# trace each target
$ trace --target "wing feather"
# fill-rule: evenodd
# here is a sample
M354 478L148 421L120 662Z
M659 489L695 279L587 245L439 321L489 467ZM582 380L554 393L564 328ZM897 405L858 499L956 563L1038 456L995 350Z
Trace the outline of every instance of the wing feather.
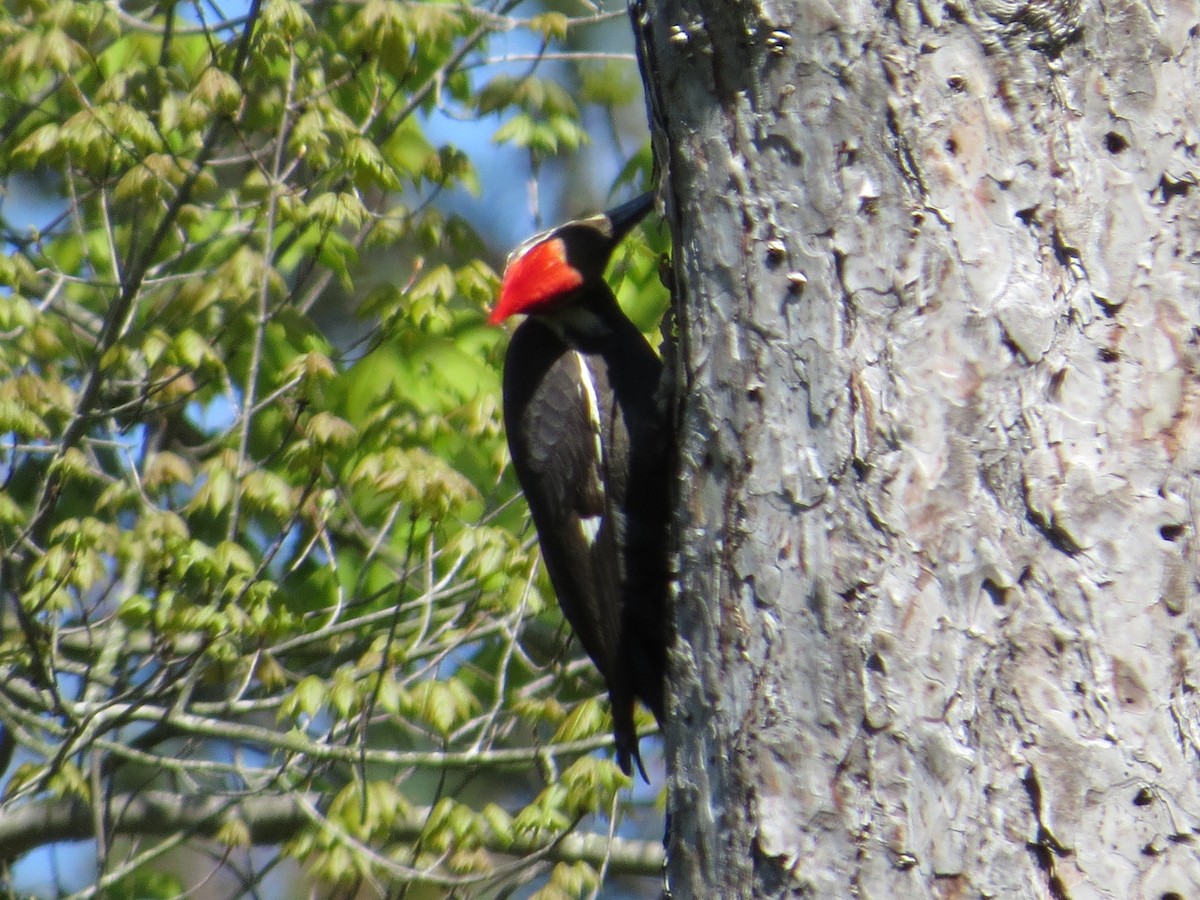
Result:
M529 319L514 334L505 368L505 418L513 462L541 541L543 557L565 616L589 655L607 680L614 666L620 630L619 566L606 475L600 422L612 413L602 408L607 384L595 384L585 357L565 346L550 330Z

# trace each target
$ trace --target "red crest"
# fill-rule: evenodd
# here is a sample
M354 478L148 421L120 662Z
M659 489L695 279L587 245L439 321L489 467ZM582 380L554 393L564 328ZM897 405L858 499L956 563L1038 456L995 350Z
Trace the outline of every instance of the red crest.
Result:
M565 242L560 238L552 238L536 244L513 261L505 270L497 304L489 316L489 322L495 326L512 315L536 313L547 304L582 285L583 277L567 260Z

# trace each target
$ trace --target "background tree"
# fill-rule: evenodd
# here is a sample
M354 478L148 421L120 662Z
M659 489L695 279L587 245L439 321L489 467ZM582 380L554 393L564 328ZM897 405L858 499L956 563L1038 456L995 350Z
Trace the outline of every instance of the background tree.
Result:
M1200 895L1200 720L1197 702L1200 449L1200 195L1196 185L1200 84L1200 11L1195 4L1052 2L744 2L654 0L639 12L659 148L668 166L680 320L682 454L680 640L676 655L677 707L667 729L675 824L670 866L678 896L1182 898Z
M49 890L168 897L202 883L215 894L269 893L290 857L334 891L416 896L470 895L533 882L544 897L592 895L606 873L658 873L659 846L612 836L631 798L611 759L609 727L594 671L568 643L508 474L500 431L498 366L504 334L483 324L496 284L491 252L470 222L447 212L482 180L468 152L440 134L478 120L504 149L508 203L484 223L500 249L540 224L524 202L526 184L580 184L554 156L583 148L585 117L610 157L644 142L633 58L596 52L597 32L615 26L630 46L626 13L571 3L566 11L496 3L292 2L126 4L29 0L0 11L0 156L5 252L0 261L0 600L0 853L10 891L50 879L47 848L87 838ZM646 325L662 310L656 251L633 241L618 259L623 297ZM601 206L612 180L641 181L648 152L609 163L605 183L577 186L574 213Z

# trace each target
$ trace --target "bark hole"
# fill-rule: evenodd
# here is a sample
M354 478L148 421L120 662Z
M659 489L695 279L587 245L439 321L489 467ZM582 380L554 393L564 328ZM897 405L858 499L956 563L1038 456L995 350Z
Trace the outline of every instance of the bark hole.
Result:
M1160 535L1164 541L1175 542L1181 537L1186 527L1181 524L1168 524L1160 527L1159 531Z
M1111 131L1104 136L1105 146L1108 152L1115 155L1121 153L1129 147L1129 141L1118 133Z
M985 578L981 585L982 590L987 593L994 605L999 606L1004 606L1007 602L1007 589L999 585L990 579Z
M1192 186L1192 182L1187 180L1178 180L1174 178L1169 174L1164 172L1160 179L1158 187L1164 204L1177 197L1183 198L1187 196Z

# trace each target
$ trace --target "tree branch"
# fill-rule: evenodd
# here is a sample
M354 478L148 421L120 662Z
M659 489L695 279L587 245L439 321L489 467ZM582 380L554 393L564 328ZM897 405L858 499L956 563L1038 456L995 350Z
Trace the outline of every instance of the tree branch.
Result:
M213 839L225 822L235 819L244 825L251 844L272 845L289 840L311 824L309 810L322 801L320 794L228 798L184 796L161 791L113 796L109 808L108 836L139 837L184 832ZM507 844L494 837L484 843L484 849L502 855L520 857L539 850L555 862L585 862L598 868L606 862L609 872L630 875L654 875L662 871L663 851L657 841L640 841L597 834L570 834L552 845L519 838ZM86 840L95 837L95 822L90 804L79 798L62 798L35 803L7 812L0 820L0 860L9 862L38 847L56 842ZM388 839L408 843L418 838L430 814L429 808L416 808L397 820Z

